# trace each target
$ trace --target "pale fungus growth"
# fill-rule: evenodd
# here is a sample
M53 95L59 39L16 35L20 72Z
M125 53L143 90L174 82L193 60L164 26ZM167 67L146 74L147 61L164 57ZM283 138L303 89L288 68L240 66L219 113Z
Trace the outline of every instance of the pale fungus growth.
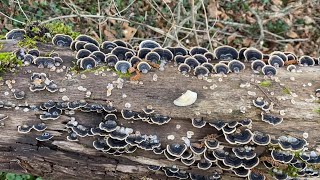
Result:
M174 140L175 138L175 136L173 135L168 135L167 138L169 140Z
M188 106L194 104L197 99L197 94L198 93L188 90L173 102L176 106Z

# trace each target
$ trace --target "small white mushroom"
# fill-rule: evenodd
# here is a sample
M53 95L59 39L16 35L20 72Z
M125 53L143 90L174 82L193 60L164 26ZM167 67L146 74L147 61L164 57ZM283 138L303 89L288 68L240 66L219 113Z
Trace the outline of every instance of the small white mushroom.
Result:
M188 106L194 104L197 99L197 93L189 90L188 90L173 102L176 106Z
M168 135L167 138L169 140L174 140L175 138L175 136L173 135Z

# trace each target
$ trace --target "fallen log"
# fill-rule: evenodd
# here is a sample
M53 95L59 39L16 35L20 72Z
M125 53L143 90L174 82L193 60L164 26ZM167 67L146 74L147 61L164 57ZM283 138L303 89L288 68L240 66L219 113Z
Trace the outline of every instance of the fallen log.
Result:
M257 131L271 135L273 139L283 136L290 136L301 139L306 138L309 149L315 149L317 144L320 130L320 116L315 110L320 107L314 94L316 89L320 87L320 71L319 66L309 67L300 67L298 72L290 72L280 67L278 75L272 78L253 73L248 64L244 72L238 73L231 73L226 76L212 75L205 79L199 79L192 75L186 76L179 73L173 63L167 64L164 72L154 69L150 72L142 75L138 82L131 82L125 77L123 87L117 88L118 73L108 68L99 68L87 71L73 71L75 53L67 49L39 43L38 49L44 54L54 51L58 53L65 62L55 70L37 67L32 65L20 67L14 71L4 74L0 87L0 101L7 103L7 108L0 108L0 114L9 117L1 120L2 125L0 131L0 170L21 173L28 173L48 179L81 179L85 178L98 179L126 179L145 178L164 179L168 178L163 171L150 171L147 166L151 165L165 167L177 167L184 172L208 176L217 173L224 179L231 179L240 178L231 171L221 169L217 164L206 170L202 170L197 167L197 162L190 166L183 164L179 159L174 161L170 160L163 154L159 155L139 148L133 153L125 153L120 156L104 153L95 149L92 144L98 136L78 137L79 141L68 141L67 136L70 131L65 125L73 118L86 127L97 127L107 113L74 111L66 111L56 120L40 120L39 116L46 111L39 108L43 103L50 101L56 102L85 100L88 104L95 104L106 105L111 102L116 109L118 125L132 129L148 135L157 135L163 149L172 144L184 144L187 136L191 143L203 142L208 135L214 135L223 147L230 148L243 145L228 143L221 131L209 125L209 122L216 122L220 120L226 123L248 119L252 119L252 124L249 128L252 132ZM120 111L126 108L138 112L151 105L156 113L172 118L169 122L163 125L152 124L141 120L126 120L122 118ZM32 73L45 73L48 78L58 85L59 91L52 93L46 90L35 92L29 90ZM261 109L255 107L252 103L258 97L262 97L267 101L274 104L270 111L272 115L283 118L282 122L277 125L271 125L261 120ZM40 136L42 132L19 133L17 126L32 125L45 122L47 127L46 131L55 137L47 141L39 141L35 138ZM173 104L174 100L187 90L191 90L197 93L198 97L195 103L186 107L178 107ZM270 146L258 146L251 142L248 146L254 146L258 156L265 156L266 152L271 150ZM18 49L16 41L6 41L1 52L10 52ZM203 118L207 123L203 128L195 128L191 122L191 118ZM14 91L25 91L25 97L19 100L14 97ZM265 176L270 177L261 162L256 169L263 171ZM107 90L108 83L114 84L115 87L109 97ZM260 83L266 81L270 83L266 86ZM155 73L158 78L154 80Z

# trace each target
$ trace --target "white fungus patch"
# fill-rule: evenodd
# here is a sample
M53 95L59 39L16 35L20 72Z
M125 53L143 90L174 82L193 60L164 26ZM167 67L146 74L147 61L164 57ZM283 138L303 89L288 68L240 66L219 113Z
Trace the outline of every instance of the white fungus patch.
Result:
M82 79L86 79L86 75L85 74L81 74L80 78Z
M180 129L181 127L181 125L177 124L176 127L176 129Z
M131 104L127 102L126 104L125 102L125 108L131 108Z
M174 105L182 107L184 106L188 106L194 104L197 99L197 93L189 90L187 90L187 91L175 100L173 101Z
M66 91L66 88L59 88L59 92L61 92L61 93Z
M182 137L181 140L183 140L187 147L190 147L191 146L191 142L189 138L185 137Z
M190 138L188 139L192 138L192 137L194 134L194 132L192 131L187 131L187 138Z
M158 77L157 73L156 75L155 73L152 78L153 81L157 81Z
M248 95L252 96L256 96L256 92L250 91L246 92L248 93Z
M62 95L62 100L65 101L69 101L69 97L65 95L63 97Z
M175 138L175 136L173 135L168 135L167 138L169 140L174 140Z
M303 138L306 139L308 138L309 134L306 132L303 133Z
M87 99L88 98L91 97L92 92L91 91L87 91L86 94Z

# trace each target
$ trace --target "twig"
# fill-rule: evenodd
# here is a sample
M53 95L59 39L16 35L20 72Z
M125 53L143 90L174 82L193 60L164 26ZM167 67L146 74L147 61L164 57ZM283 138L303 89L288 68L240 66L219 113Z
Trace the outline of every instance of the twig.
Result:
M98 26L99 32L99 37L102 41L102 31L100 22L101 22L99 18L98 20L99 22ZM98 15L101 15L101 9L100 4L100 0L97 0L98 8Z
M265 91L257 84L255 84L263 93L270 101L274 103L273 101Z
M18 3L19 8L22 12L26 18L29 23L30 21L29 19L22 8L20 4L20 2L21 1L17 0L17 5Z
M276 40L278 42L287 42L285 43L292 42L299 42L306 41L310 41L310 39L309 38L306 38L302 39L290 39Z
M256 43L257 44L259 44L260 48L262 47L264 38L264 30L262 21L260 17L256 11L250 8L250 12L256 17L258 25L259 25L260 32L260 36Z
M192 25L194 32L196 42L199 47L199 41L197 36L197 32L196 29L197 31L195 24L195 11L194 0L191 0L191 17Z
M204 4L203 0L201 0L202 5L204 13L205 19L206 28L209 44L210 50L213 51L213 47L210 36L209 30L208 26L209 28L207 15L206 11L206 8ZM214 27L213 25L212 27Z
M0 14L11 20L19 23L24 25L27 24L23 22L8 16L0 11Z

